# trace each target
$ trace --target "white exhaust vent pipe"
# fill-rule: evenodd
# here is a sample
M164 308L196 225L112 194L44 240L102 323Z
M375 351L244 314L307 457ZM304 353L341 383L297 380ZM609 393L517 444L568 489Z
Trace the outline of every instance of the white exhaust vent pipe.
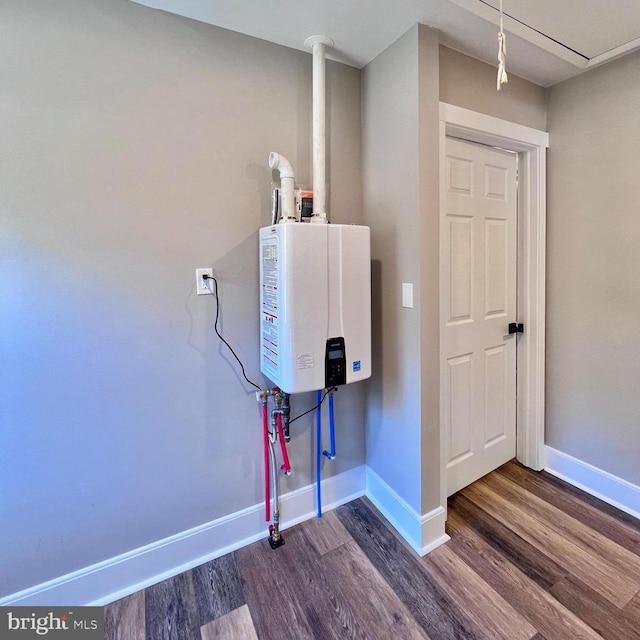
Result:
M326 124L325 105L326 101L325 80L325 46L333 47L334 43L332 39L326 36L314 35L305 40L305 46L311 48L313 56L313 215L310 222L315 223L327 223L326 198Z
M297 221L295 206L295 196L294 189L295 177L292 165L285 157L275 152L271 152L269 156L269 167L274 170L278 170L280 175L281 185L282 211L279 222L293 222Z

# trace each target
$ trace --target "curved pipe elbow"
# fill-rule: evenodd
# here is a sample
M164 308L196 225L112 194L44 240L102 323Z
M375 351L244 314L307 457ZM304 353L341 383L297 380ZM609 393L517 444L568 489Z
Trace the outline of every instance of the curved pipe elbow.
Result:
M269 156L269 167L274 170L278 170L281 178L288 178L295 179L295 176L292 164L282 155L276 152L271 152Z
M284 222L297 221L295 206L295 196L294 192L295 186L295 177L292 165L285 157L275 152L271 152L269 156L269 165L271 169L279 171L281 181L282 195L282 214L279 222Z

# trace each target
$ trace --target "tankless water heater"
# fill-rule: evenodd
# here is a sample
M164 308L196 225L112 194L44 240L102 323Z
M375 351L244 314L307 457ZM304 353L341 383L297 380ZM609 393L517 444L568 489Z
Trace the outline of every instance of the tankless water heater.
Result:
M370 230L364 226L333 224L316 224L292 222L278 224L260 229L261 371L276 385L289 394L311 391L368 379L371 374L371 307Z

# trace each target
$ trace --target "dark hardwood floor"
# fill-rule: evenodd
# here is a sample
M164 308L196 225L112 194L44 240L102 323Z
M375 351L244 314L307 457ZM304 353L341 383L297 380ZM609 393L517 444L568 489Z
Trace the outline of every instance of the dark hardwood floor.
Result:
M547 474L534 472L510 462L449 499L447 530L452 540L421 559L409 549L367 499L362 498L284 532L287 544L275 551L263 540L106 606L106 640L190 640L237 639L283 640L360 638L365 639L498 640L578 640L583 639L640 640L640 521Z

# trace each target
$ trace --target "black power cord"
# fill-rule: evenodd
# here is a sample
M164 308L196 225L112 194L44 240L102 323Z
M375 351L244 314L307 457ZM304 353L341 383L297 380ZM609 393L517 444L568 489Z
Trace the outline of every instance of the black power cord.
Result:
M214 325L215 332L221 341L225 344L241 367L243 377L247 382L260 391L264 390L261 387L247 377L243 363L241 361L229 343L224 338L221 334L218 328L219 314L220 307L218 291L218 284L216 278L207 274L203 274L202 278L205 280L213 280L215 286L214 293L216 301L216 315ZM321 406L324 401L331 391L335 391L336 387L332 387L327 389L319 402L315 406L299 415L289 421L290 424L308 414L314 411Z
M218 328L220 305L218 291L218 284L216 278L211 275L205 274L201 277L205 280L213 280L215 287L214 291L216 302L216 314L214 326L215 332L221 341L226 345L240 366L244 378L247 382L260 391L262 391L262 387L257 384L248 378L245 372L245 369L243 364L231 346L222 336Z
M290 424L302 417L314 411L320 407L330 392L335 390L335 386L326 390L319 403L310 409L299 415L294 418L290 419L289 424Z

